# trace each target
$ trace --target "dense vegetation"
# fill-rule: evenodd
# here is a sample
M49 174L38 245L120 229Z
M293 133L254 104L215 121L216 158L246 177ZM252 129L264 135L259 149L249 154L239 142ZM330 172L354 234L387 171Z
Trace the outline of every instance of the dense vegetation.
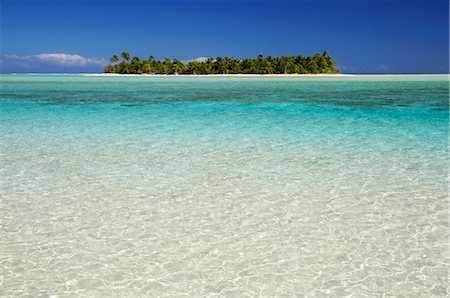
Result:
M256 59L238 59L227 57L223 58L221 57L204 59L200 61L196 60L191 61L186 64L182 63L179 59L174 59L166 58L162 61L156 60L152 55L146 60L142 60L137 57L133 57L130 63L130 54L126 52L121 53L122 62L118 63L119 59L118 55L114 55L110 60L111 64L106 66L104 70L107 73L134 74L235 74L319 74L321 73L332 74L340 72L335 67L335 62L326 50L323 54L317 54L313 56L299 56L264 57L260 54Z

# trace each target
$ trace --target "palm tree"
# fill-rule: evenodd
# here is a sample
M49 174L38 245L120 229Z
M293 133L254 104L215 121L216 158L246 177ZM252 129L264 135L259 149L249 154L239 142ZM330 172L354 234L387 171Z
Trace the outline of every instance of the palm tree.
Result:
M141 70L142 64L141 59L137 57L133 57L131 61L131 69L132 73L142 73L142 68Z
M130 58L130 54L129 53L124 51L123 53L122 51L121 57L127 62L128 62ZM125 64L126 68L127 74L129 73L128 67L128 63Z
M130 57L130 54L127 52L122 52L121 56L125 61L129 61Z
M154 56L152 55L148 57L150 58L148 60L151 65L152 63L152 66L154 66L155 60Z
M282 56L279 60L281 65L284 67L284 74L286 74L288 73L288 69L292 68L295 62L295 60L293 56Z
M214 60L213 58L208 58L205 62L205 73L207 74L211 74L213 72Z
M167 57L164 60L163 64L163 68L166 75L169 73L171 66L172 62L171 64L171 59Z
M257 73L264 73L264 59L262 54L259 54L257 58Z
M254 62L253 64L253 59L243 59L242 62L242 69L243 73L251 73L252 69Z
M116 72L115 65L116 61L117 63L119 59L117 54L114 54L111 58L110 60L112 63L114 71L115 74Z
M287 66L288 68L292 68L295 63L295 58L292 56L288 56L287 59Z
M176 75L180 74L179 73L182 69L183 65L181 61L179 59L175 58L173 60L173 66L174 74Z
M225 74L226 70L226 63L224 59L220 57L217 57L216 61L217 63L218 72L224 74Z
M226 72L227 73L229 73L232 68L233 64L233 59L227 56L224 59L224 64Z
M272 63L270 59L268 59L263 62L264 67L263 68L263 73L270 74L274 73L273 72L273 68Z
M152 71L152 66L150 62L144 60L144 62L142 64L142 72L145 73L151 73Z
M190 73L191 72L194 75L196 75L200 67L200 63L198 61L194 60L195 61L191 61L188 65L188 69Z

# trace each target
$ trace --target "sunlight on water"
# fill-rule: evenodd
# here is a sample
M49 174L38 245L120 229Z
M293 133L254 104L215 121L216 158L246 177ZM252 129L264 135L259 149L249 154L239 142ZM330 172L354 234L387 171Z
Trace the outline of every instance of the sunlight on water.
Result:
M305 296L364 296L445 297L448 293L448 76L378 78L297 79L100 78L75 76L1 75L0 99L0 216L1 295L122 296Z

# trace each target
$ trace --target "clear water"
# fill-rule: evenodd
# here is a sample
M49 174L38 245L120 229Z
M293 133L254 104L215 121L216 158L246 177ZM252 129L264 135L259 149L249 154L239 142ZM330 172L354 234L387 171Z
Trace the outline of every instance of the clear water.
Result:
M410 76L343 78L109 78L60 75L1 75L0 103L0 296L209 296L298 296L411 297L444 297L448 295L448 211L448 133L449 125L448 76Z

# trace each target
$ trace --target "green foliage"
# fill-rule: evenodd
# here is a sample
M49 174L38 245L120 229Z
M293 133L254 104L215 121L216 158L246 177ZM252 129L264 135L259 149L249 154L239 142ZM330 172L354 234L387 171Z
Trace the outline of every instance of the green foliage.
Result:
M110 65L108 65L104 68L104 72L107 73L115 73L115 69L114 66Z
M115 73L116 72L115 69L115 62L116 64L119 60L119 58L117 54L114 54L111 58L110 60L112 64L112 69L111 71L107 71L105 67L105 72L111 72Z
M118 55L116 54L114 54L110 60L113 64L119 61Z
M122 51L121 57L126 61L128 61L130 59L130 55L129 53L124 51L123 53Z
M237 59L233 57L225 57L209 58L204 61L192 61L186 64L182 63L179 59L175 59L166 58L162 61L158 60L151 56L146 60L142 60L137 57L133 57L130 62L131 55L127 52L121 53L122 62L118 63L119 59L118 55L113 55L111 59L111 65L107 65L104 69L105 73L158 74L260 74L335 74L340 72L335 67L335 62L328 52L329 51L325 51L321 54L316 54L313 56L287 56L275 57L269 56L265 57L260 53L256 59Z
M149 61L145 61L142 63L142 67L141 69L142 73L144 73L148 74L152 73L153 68L152 67L151 63Z

